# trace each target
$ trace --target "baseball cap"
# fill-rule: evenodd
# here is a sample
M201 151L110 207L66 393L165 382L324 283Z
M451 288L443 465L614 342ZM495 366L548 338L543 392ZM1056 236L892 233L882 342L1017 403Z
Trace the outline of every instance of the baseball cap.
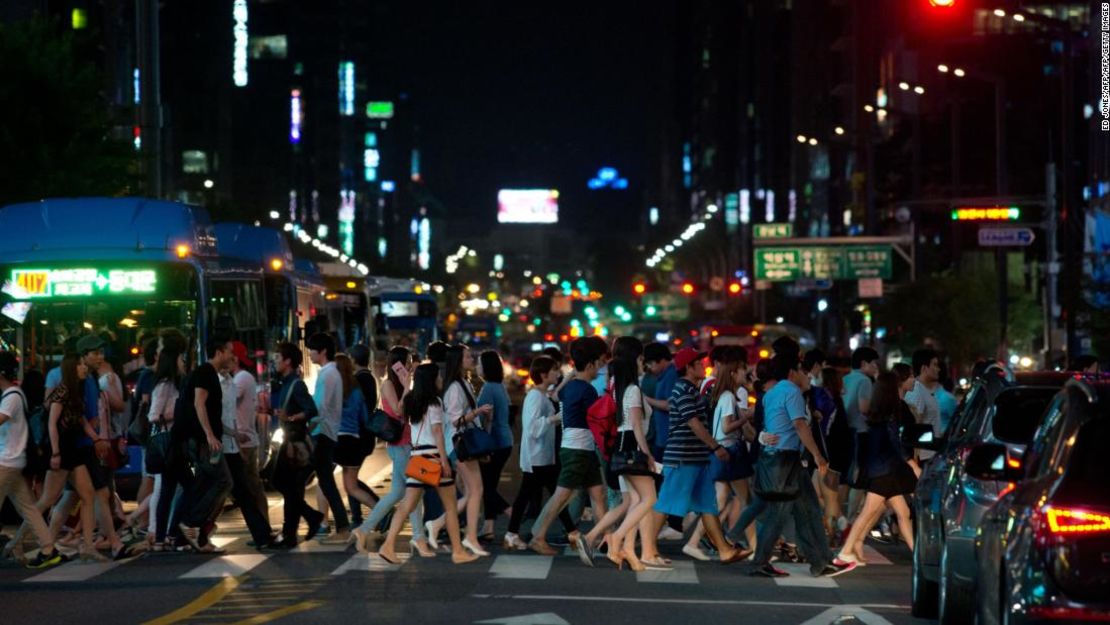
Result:
M103 339L96 335L91 334L83 337L77 341L76 350L78 354L83 355L89 352L100 350L104 348L107 344Z
M242 367L249 369L253 369L255 367L255 363L248 355L248 350L244 343L237 341L232 341L232 350L237 359Z
M707 352L700 352L690 348L683 348L674 355L673 364L680 372L685 370L692 362L705 358Z

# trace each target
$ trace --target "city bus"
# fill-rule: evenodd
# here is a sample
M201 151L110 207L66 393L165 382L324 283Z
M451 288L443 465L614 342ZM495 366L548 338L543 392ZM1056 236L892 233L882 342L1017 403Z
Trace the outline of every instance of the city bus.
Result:
M438 306L434 294L430 293L428 286L417 280L371 276L366 279L369 289L374 348L382 351L394 345L408 346L423 356L428 345L439 338L438 321Z
M323 276L327 294L325 298L329 308L329 316L334 317L333 326L343 342L347 347L362 343L373 345L369 287L365 277L345 263L331 262L318 263L319 271Z

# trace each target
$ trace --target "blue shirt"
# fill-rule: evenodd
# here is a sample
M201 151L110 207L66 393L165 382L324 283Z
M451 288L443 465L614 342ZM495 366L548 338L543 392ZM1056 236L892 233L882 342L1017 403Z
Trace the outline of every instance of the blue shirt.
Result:
M859 402L861 398L870 400L872 392L872 379L858 369L854 369L843 378L843 398L849 426L858 433L867 432L869 428L866 422L866 416L861 412Z
M779 442L775 445L767 445L768 449L799 451L803 448L801 440L794 426L794 420L809 420L804 397L798 386L787 380L781 380L763 396L764 418L764 431L779 436Z
M45 377L45 388L47 392L61 384L62 374L60 366L56 366L47 373Z
M94 431L99 426L99 405L100 391L99 386L95 378L90 374L85 380L84 388L85 396L85 413L86 419L93 425ZM82 429L77 439L77 447L88 447L93 445L93 442Z
M654 397L658 400L669 401L675 385L678 380L678 373L676 368L672 363L659 375L656 381ZM670 414L665 409L655 409L652 416L652 426L654 430L654 438L653 445L658 448L664 448L667 444Z
M559 392L559 396L562 406L562 417L563 433L561 445L563 448L593 451L596 447L593 437L589 429L588 416L588 411L591 405L598 399L598 395L592 385L580 379L576 378L567 383Z
M943 387L938 387L935 394L940 410L941 428L941 432L946 432L950 421L958 408L958 402L953 394Z
M608 390L608 366L607 365L598 369L596 376L591 382L591 384L597 393L599 397Z
M483 385L476 401L477 405L491 404L494 408L491 417L491 427L490 431L499 449L509 448L513 447L513 437L509 422L509 399L503 384L488 382Z
M673 464L699 462L703 463L709 460L709 449L703 441L695 435L690 426L690 421L697 418L708 431L708 414L705 397L700 393L697 386L685 378L681 378L675 384L669 399L672 409L668 416L669 424L666 447L664 455L664 463Z
M369 419L367 408L361 388L356 387L344 401L343 409L340 424L338 430L338 434L343 435L353 435L357 437L360 433L360 426L368 425Z

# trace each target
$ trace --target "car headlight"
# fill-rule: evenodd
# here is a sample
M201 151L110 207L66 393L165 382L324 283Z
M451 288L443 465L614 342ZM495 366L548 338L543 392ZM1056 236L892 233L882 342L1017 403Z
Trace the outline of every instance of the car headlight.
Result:
M271 437L271 442L279 445L284 442L284 430L281 428L277 428L273 433Z

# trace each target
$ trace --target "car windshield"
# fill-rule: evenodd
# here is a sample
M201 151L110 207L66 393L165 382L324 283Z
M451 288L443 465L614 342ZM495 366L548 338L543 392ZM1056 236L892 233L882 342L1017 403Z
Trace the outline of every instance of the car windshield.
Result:
M1110 509L1110 488L1106 488L1110 481L1110 463L1106 459L1106 444L1110 439L1110 414L1104 413L1082 425L1069 441L1074 447L1067 460L1064 479L1054 498L1055 502L1064 504L1082 506L1095 506L1102 509Z

